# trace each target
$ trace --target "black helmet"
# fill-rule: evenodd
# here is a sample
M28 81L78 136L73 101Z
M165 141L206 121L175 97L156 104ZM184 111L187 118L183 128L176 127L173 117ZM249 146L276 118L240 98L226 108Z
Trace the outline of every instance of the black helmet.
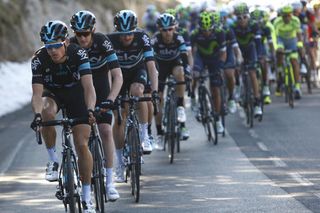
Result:
M135 30L137 26L137 17L135 13L133 11L129 10L121 10L115 15L114 20L114 26L117 31L122 32L129 32Z
M68 34L67 26L64 22L57 20L53 20L55 21L50 21L45 24L41 29L40 34L41 41L45 43L52 42L56 41L60 39L63 41L67 38Z
M162 14L158 17L157 22L156 21L158 27L161 28L167 28L173 26L175 26L177 24L176 20L174 16L168 13L164 13Z
M75 32L91 30L93 29L96 22L96 19L93 13L92 13L89 11L83 10L78 12L73 15L70 21L71 25L71 27Z

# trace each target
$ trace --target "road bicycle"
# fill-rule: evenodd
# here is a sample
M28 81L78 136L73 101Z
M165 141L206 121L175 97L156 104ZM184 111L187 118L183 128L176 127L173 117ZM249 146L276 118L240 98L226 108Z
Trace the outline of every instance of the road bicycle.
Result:
M71 213L82 212L81 208L80 191L81 187L79 171L76 156L73 150L71 141L72 141L71 137L72 133L71 127L76 124L84 121L88 121L88 118L80 118L70 119L66 117L65 109L63 109L63 118L59 120L54 120L41 122L40 126L44 127L53 126L63 126L62 133L63 138L62 141L62 148L63 146L61 164L59 172L57 190L55 195L58 199L62 201L65 207L65 211ZM42 140L40 131L36 131L36 136L38 144L42 144Z

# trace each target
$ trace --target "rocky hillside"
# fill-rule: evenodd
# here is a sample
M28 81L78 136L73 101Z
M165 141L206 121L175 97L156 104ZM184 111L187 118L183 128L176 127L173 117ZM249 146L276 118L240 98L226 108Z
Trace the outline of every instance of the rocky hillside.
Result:
M39 39L39 32L42 25L48 20L57 19L61 20L69 24L70 17L79 10L84 9L92 11L97 16L97 31L106 32L111 31L113 27L113 15L118 11L122 9L131 9L137 12L137 14L142 14L146 7L150 2L155 3L161 7L165 7L169 1L172 5L174 1L166 0L160 0L156 1L148 0L119 0L115 1L109 0L97 0L93 1L89 0L0 0L0 61L21 61L30 58L35 50L41 46Z

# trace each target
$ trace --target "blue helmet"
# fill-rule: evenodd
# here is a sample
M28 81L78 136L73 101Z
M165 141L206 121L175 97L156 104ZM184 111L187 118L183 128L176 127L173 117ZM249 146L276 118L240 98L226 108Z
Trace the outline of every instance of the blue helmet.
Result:
M96 19L93 13L92 13L89 11L83 10L76 13L72 16L70 21L71 25L71 27L74 31L78 32L90 30L90 31L93 29L96 22Z
M115 15L114 20L114 26L117 31L122 32L129 32L135 30L137 26L137 17L135 13L133 11L129 10L121 10Z
M164 13L162 14L158 17L157 22L156 21L158 27L161 28L168 28L172 26L175 26L177 24L176 20L174 16L168 13Z
M63 41L67 38L68 34L67 26L64 22L57 20L53 20L55 21L50 21L45 24L41 29L40 34L41 41L45 43L58 41L60 39Z

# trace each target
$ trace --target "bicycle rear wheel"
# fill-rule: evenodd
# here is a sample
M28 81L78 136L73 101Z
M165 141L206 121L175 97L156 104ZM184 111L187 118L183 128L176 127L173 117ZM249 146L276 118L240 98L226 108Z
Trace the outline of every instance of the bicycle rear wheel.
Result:
M100 213L104 213L104 207L106 191L105 187L104 174L103 156L102 151L100 147L101 142L99 138L95 138L90 142L92 142L91 146L91 150L93 159L93 167L92 182L94 193L96 208Z
M130 148L130 153L131 163L130 161L131 167L130 173L131 187L131 192L134 197L136 203L137 202L138 204L140 197L140 185L141 165L141 148L138 130L133 128L130 128L128 134L128 140Z

